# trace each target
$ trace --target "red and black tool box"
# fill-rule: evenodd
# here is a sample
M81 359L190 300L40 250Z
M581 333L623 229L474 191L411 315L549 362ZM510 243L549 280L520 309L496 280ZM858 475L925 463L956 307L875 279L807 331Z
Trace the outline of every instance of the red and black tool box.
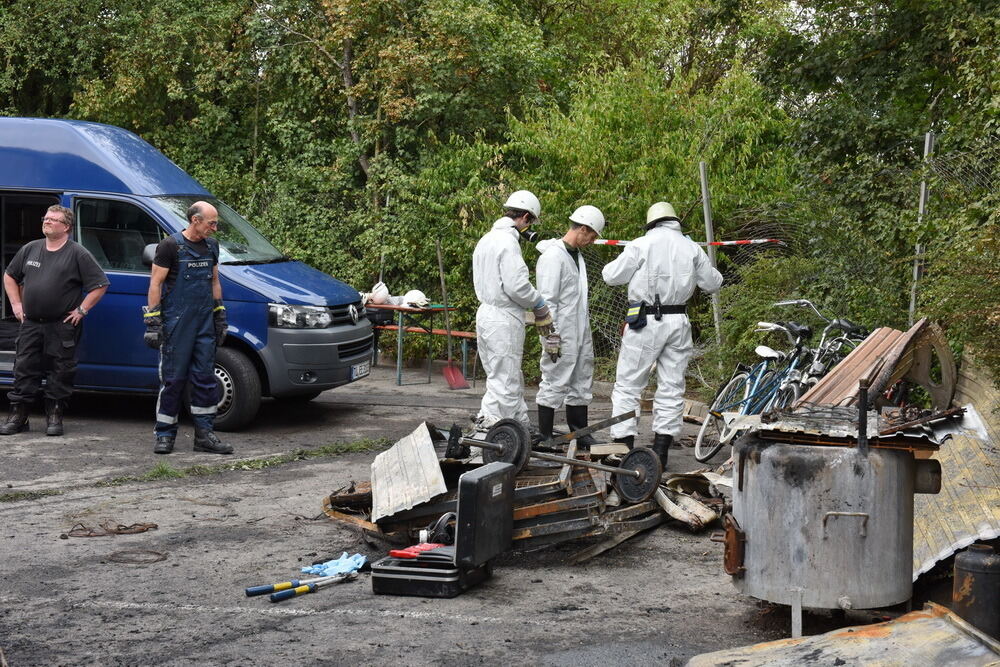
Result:
M490 577L492 573L492 560L510 546L512 535L514 465L494 462L461 475L459 482L454 545L431 548L421 544L410 548L411 552L383 558L372 565L373 592L377 594L408 595L427 597L453 597Z

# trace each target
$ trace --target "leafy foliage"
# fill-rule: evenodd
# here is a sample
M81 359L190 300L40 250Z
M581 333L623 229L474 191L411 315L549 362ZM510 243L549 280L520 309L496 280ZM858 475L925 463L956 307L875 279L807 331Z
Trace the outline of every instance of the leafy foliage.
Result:
M582 202L600 206L617 238L638 236L646 206L662 198L676 203L692 236L700 238L698 162L708 162L718 238L768 223L796 242L783 252L758 254L751 264L722 252L725 347L711 350L712 335L702 335L704 382L752 348L754 318L774 319L773 300L805 295L826 311L870 325L906 326L915 245L929 248L917 314L940 318L956 345L971 344L1000 377L1000 364L990 349L997 332L996 248L998 159L981 160L979 185L923 162L923 133L938 133L937 155L974 155L994 146L1000 134L1000 5L984 0L874 0L577 0L202 0L14 0L0 4L0 114L76 117L133 129L250 218L285 252L365 289L381 272L395 293L418 287L435 298L438 284L433 239L442 239L450 300L460 307L455 327L471 328L476 304L470 273L471 250L513 188L532 188L543 201L543 229L560 235L569 213ZM706 299L693 309L698 330L712 333ZM920 179L930 182L928 214L917 218ZM527 375L538 372L533 348L524 362Z

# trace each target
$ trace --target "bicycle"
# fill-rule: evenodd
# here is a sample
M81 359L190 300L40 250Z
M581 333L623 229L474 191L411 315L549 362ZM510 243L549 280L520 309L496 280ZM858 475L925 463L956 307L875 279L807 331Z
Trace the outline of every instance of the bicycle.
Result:
M785 382L790 377L798 377L800 364L806 359L808 350L804 345L812 335L811 327L793 322L758 322L756 332L783 332L793 347L792 351L786 353L777 351L765 345L758 345L754 351L762 360L750 368L738 363L736 372L717 394L709 408L695 441L695 458L700 462L706 462L745 428L734 426L724 413L733 413L737 416L759 414L772 410L782 386L795 387L795 383Z
M861 342L867 337L868 332L858 325L845 318L827 318L808 299L797 299L777 302L773 306L798 306L808 308L826 323L817 346L812 351L812 357L808 368L804 371L796 370L789 372L778 391L774 401L768 410L781 410L793 406L803 394L823 377ZM841 332L836 336L830 336L835 330Z

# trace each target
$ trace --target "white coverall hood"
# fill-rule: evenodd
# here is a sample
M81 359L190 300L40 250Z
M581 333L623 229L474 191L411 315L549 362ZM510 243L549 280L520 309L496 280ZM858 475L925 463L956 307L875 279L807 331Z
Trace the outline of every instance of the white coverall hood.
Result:
M548 248L553 247L558 243L562 243L560 239L548 239L538 242L535 246L536 250L541 254L545 252Z

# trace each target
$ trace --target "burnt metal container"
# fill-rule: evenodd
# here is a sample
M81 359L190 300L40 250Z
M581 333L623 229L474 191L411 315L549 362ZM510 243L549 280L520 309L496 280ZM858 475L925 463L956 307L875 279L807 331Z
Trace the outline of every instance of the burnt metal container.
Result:
M824 608L873 608L901 603L910 598L912 590L913 499L916 464L912 453L904 450L797 444L767 441L751 436L736 442L734 453L735 462L733 515L745 537L742 571L733 582L742 593L764 600L801 607Z
M973 544L955 557L954 568L952 610L978 629L994 638L1000 639L1000 556L989 545Z

